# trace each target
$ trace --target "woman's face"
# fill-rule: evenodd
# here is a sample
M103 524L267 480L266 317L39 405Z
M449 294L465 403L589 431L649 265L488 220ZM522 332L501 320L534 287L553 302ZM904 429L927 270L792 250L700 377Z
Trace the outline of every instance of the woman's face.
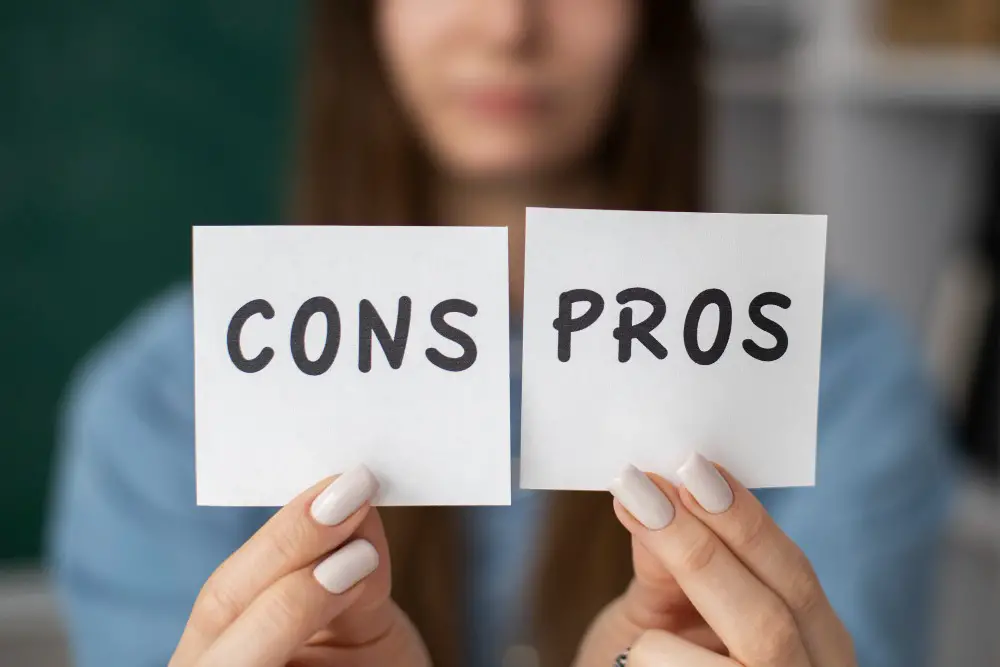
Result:
M620 78L630 52L637 21L636 0L381 0L378 5L377 32L380 49L395 93L438 165L455 178L516 178L569 169L584 159L597 141L611 111Z

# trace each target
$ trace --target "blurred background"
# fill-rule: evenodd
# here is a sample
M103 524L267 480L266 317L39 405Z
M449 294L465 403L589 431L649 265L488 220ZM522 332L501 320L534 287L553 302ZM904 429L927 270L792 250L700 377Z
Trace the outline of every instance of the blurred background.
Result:
M134 2L107 0L98 7L56 0L6 4L0 11L0 343L6 355L0 400L4 426L0 452L0 664L48 666L68 665L55 607L40 561L53 445L62 390L81 357L140 303L189 275L191 224L273 222L279 218L290 134L301 7L297 3L200 1ZM1000 3L996 0L701 0L711 54L707 75L712 97L711 210L739 212L796 212L829 214L829 270L883 298L911 322L961 437L964 473L938 594L935 665L1000 665L1000 480L998 476L997 256L1000 233Z

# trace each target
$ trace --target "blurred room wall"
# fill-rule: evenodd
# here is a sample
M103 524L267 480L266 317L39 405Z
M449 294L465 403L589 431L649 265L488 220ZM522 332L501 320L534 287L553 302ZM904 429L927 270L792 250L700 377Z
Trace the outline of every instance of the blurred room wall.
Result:
M298 22L297 5L265 2L129 2L114 0L95 6L58 0L10 4L0 11L0 133L0 290L3 306L0 346L9 352L0 397L4 418L0 465L0 505L5 529L0 541L0 559L11 561L38 558L58 402L71 369L123 316L169 284L190 275L190 225L201 223L248 223L273 221L279 211L293 86L294 33Z

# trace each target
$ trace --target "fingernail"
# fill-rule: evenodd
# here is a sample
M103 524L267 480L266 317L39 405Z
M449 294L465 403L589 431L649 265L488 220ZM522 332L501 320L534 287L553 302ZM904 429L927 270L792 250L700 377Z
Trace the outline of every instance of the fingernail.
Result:
M311 506L311 514L318 523L329 526L338 525L356 511L375 494L378 488L378 481L367 467L360 465L339 476L315 498Z
M612 482L609 489L618 501L641 523L650 530L658 530L667 526L674 519L674 509L669 500L655 484L652 480L632 465L628 465Z
M376 570L379 562L379 556L374 546L366 540L358 539L347 544L331 554L314 569L314 577L325 589L334 594L341 594L348 590Z
M730 508L734 499L732 489L714 465L698 453L692 453L677 472L684 485L699 504L709 513L716 514L724 512Z

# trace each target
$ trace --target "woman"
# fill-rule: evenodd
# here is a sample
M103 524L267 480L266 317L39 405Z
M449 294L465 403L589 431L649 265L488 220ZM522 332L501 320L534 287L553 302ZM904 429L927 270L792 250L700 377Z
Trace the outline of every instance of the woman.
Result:
M736 480L695 455L681 472L682 488L631 469L609 483L616 495L517 493L511 508L370 508L367 502L377 481L362 469L324 480L279 511L194 507L191 306L186 286L163 297L134 319L88 366L73 393L64 432L64 462L56 506L54 565L66 600L71 638L80 665L202 664L437 664L475 664L608 665L631 644L630 664L707 666L740 663L786 665L918 665L925 653L930 578L945 512L948 463L942 430L911 350L894 325L876 310L834 288L826 294L817 488L748 493ZM321 224L426 222L509 226L512 307L520 309L525 205L660 210L700 210L703 102L694 3L627 0L356 0L315 3L304 81L302 136L292 221ZM519 406L517 377L512 381L513 407Z

